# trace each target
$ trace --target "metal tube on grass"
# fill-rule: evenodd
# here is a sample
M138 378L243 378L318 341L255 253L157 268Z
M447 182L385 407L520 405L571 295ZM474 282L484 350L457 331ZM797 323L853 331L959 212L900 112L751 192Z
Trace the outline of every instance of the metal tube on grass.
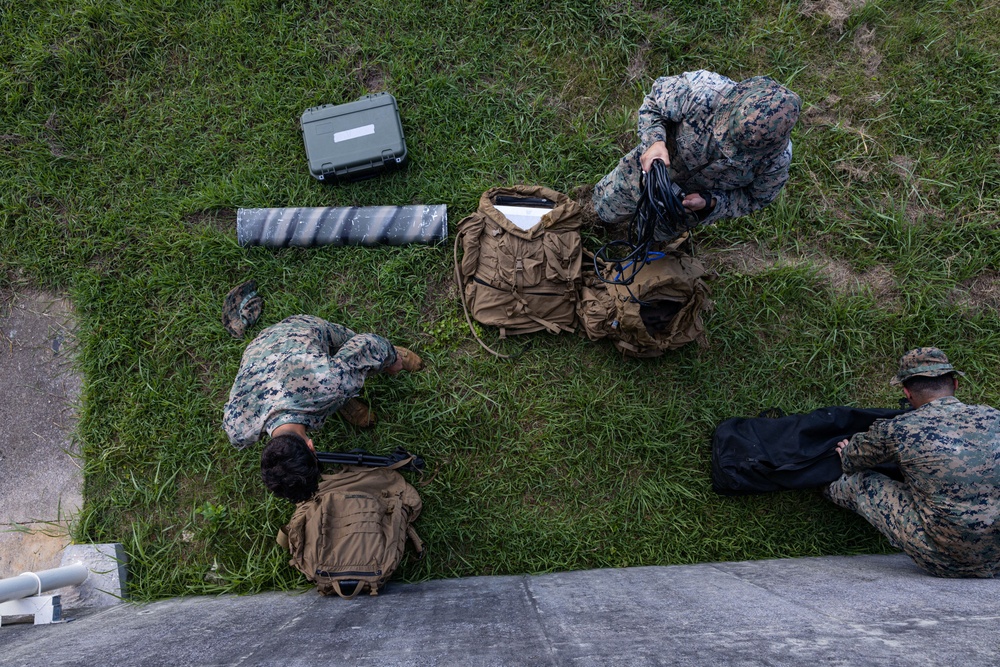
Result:
M414 243L433 244L443 242L447 237L447 207L443 205L412 205L408 206L301 208L271 208L239 209L237 213L237 239L240 246L260 245L270 247L309 247L321 245L400 245Z

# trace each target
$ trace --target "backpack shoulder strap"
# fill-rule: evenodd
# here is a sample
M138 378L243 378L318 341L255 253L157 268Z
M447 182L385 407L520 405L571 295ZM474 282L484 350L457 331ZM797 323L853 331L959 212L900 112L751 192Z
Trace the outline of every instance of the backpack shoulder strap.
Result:
M417 559L422 560L426 554L425 545L412 525L407 525L407 535L413 544L414 548L417 553Z
M475 330L469 311L465 295L465 277L461 271L460 263L458 259L458 247L462 233L460 232L456 234L454 245L454 264L456 285L467 323L474 338L483 348L498 358L507 359L511 359L510 355L503 354L489 347L480 337Z

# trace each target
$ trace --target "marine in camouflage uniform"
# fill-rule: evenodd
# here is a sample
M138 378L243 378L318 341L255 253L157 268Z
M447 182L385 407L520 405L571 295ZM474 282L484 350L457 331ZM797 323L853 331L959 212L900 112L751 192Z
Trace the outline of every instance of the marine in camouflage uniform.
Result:
M703 194L705 200L700 206L685 204L704 224L748 214L772 202L787 181L792 154L791 131L798 118L801 103L797 95L767 77L755 77L739 83L713 72L701 70L658 79L639 110L638 132L641 144L622 158L618 166L595 186L593 196L595 212L605 224L620 221L634 214L640 194L641 156L658 142L664 142L669 156L668 173L678 192Z
M917 408L894 419L876 422L868 432L857 434L840 450L844 475L827 489L827 496L837 504L860 514L930 574L947 577L994 577L1000 568L1000 411L985 405L966 405L948 394L925 402L914 401L911 391L906 395ZM938 348L919 348L904 355L894 385L916 377L936 377L958 373ZM898 463L905 481L899 483L869 469L884 461Z
M339 410L359 393L367 376L391 368L397 361L397 351L389 341L375 334L357 334L344 326L306 315L294 315L262 331L247 347L224 410L223 425L232 445L243 448L257 441L265 431L269 434L281 425L292 423L301 424L311 430L321 427L327 416Z

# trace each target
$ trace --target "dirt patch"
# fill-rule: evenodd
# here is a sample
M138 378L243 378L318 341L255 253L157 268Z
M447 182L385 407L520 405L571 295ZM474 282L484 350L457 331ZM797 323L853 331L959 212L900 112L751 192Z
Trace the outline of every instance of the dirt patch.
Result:
M1000 273L994 272L987 272L977 277L963 282L960 287L956 287L952 294L952 302L973 310L983 310L987 309L1000 310Z
M854 270L848 262L824 257L818 258L804 258L813 265L834 291L850 294L857 293L867 288L880 304L890 304L898 300L900 294L894 277L891 271L885 265L879 265L860 273Z
M645 75L648 64L647 56L650 50L650 45L647 41L638 46L638 49L626 69L626 81L631 84Z
M906 218L912 225L929 218L938 221L942 221L946 219L946 213L938 208L917 203L914 201L907 201L905 205L904 212Z
M193 229L200 229L205 227L209 227L225 233L231 233L235 231L236 227L236 211L232 209L214 209L208 210L198 211L185 215L183 219L185 225Z
M868 0L805 0L800 6L799 10L800 14L810 17L822 16L828 18L830 28L838 33L842 33L846 22L852 12L866 5Z
M905 155L897 155L890 159L889 164L893 171L905 181L908 182L913 179L917 163L916 160Z
M751 275L758 275L778 265L784 257L780 254L768 251L755 244L741 244L731 248L706 254L704 258L709 266L721 272L729 273L733 272Z
M862 274L862 283L872 288L875 296L879 302L897 302L902 296L895 278L890 269L884 265L877 265Z
M808 126L833 126L837 124L837 119L833 110L841 100L839 96L831 94L821 102L808 106L802 114L801 121Z
M874 165L857 160L845 161L840 161L835 164L835 169L848 175L850 179L862 182L867 182L875 168Z
M865 72L869 76L875 76L882 62L883 58L874 45L876 39L875 30L866 24L863 24L856 30L853 42L854 47L861 58Z
M381 92L386 90L386 82L388 77L383 69L377 65L363 62L354 70L355 75L362 86L369 93Z
M456 285L453 277L449 275L443 277L429 278L427 282L426 295L421 311L423 316L429 320L437 319L438 306L442 303L457 304L459 299Z
M760 275L773 268L785 266L795 267L807 265L814 269L823 280L833 291L844 294L857 294L868 289L879 303L890 307L899 300L900 293L892 272L883 264L858 273L847 261L831 258L820 253L795 255L767 250L755 244L742 244L725 250L715 252L704 257L709 265L722 273L740 273L750 275Z

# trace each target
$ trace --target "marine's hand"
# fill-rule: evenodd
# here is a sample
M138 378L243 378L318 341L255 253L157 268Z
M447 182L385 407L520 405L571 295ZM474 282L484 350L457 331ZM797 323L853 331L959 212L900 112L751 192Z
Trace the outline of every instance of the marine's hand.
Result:
M686 195L682 201L684 208L691 212L699 211L707 207L708 203L700 193L692 193L687 195Z
M842 456L842 452L843 448L849 444L849 439L845 439L838 442L836 446L837 455Z
M648 173L654 160L662 160L666 166L670 166L670 157L664 141L659 141L652 144L640 157L640 163L644 173Z

